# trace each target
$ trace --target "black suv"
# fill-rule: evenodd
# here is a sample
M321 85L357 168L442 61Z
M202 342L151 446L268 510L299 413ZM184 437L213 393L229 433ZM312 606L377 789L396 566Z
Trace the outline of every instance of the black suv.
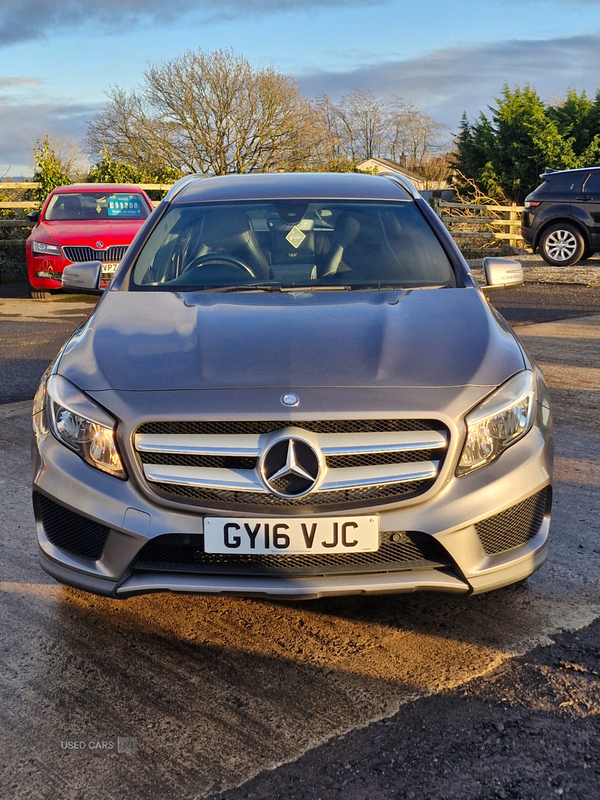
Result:
M526 243L539 253L548 265L559 266L572 265L600 250L600 166L582 169L557 171L549 170L541 175L543 183L527 196L524 204L522 236Z

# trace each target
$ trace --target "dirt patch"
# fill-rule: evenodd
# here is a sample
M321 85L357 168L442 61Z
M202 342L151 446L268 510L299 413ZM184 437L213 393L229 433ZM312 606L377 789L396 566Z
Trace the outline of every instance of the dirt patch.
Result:
M554 646L536 649L523 657L512 659L487 677L474 680L460 690L442 693L407 705L390 720L378 722L310 752L296 762L261 775L240 788L218 796L222 800L369 800L426 800L481 800L495 798L534 800L558 797L588 799L600 797L600 624L582 633L559 635Z

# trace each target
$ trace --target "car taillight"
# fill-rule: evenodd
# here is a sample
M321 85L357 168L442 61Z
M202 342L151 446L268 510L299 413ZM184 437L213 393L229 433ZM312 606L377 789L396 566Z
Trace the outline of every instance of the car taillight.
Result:
M541 201L525 201L524 206L525 209L528 209L535 208L541 204Z

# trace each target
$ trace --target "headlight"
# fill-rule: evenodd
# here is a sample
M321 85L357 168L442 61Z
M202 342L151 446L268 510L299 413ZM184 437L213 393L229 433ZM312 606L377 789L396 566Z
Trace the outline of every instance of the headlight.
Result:
M534 373L528 370L524 370L511 378L496 390L466 416L467 437L456 472L457 476L463 475L489 463L499 456L505 449L520 439L530 430L535 416L536 396L536 381Z
M61 376L51 375L47 382L47 403L48 419L51 431L60 442L74 451L90 465L110 474L123 479L127 477L116 446L114 435L116 422L108 413L80 391L76 386Z
M59 246L57 245L39 241L33 241L32 246L32 251L39 254L61 256L62 254Z
M49 433L45 411L47 400L47 384L48 380L51 375L56 359L49 366L43 374L38 388L34 396L32 411L32 420L33 430L38 438L45 436Z

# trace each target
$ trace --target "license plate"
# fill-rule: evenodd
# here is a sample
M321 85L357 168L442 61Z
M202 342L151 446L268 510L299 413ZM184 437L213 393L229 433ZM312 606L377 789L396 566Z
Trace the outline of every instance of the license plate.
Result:
M102 275L109 274L113 274L116 270L119 265L119 262L107 262L102 264L101 271Z
M204 519L204 544L206 553L233 554L311 554L365 552L373 552L379 550L379 521L377 515L368 517L336 518L331 517L305 518L262 519L209 517Z

